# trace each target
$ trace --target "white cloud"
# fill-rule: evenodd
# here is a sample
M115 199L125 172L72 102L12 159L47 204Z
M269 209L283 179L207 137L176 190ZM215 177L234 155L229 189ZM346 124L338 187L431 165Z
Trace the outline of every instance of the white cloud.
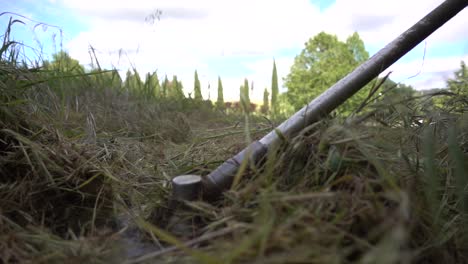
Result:
M403 0L385 1L353 0L354 1L338 0L324 14L328 27L327 32L333 32L344 39L354 31L358 31L361 37L367 45L371 44L378 47L383 47L441 3L441 0L412 1ZM391 66L383 75L392 70L391 78L398 82L409 84L418 89L428 89L438 87L444 87L446 78L452 77L452 73L459 68L461 60L468 60L468 9L465 9L426 39L424 44L420 45L411 52L420 57L410 61L400 61ZM439 57L437 49L446 44L452 44L456 42L464 43L464 55ZM338 23L331 22L337 17L341 18Z
M343 37L350 35L353 31L358 31L365 42L370 44L379 43L383 45L389 42L418 21L436 7L444 1L440 0L424 0L412 1L402 0L384 1L362 0L337 0L329 9L325 11L324 16L327 31L333 32ZM468 22L468 10L462 10L458 15L429 37L428 41L441 42L448 41L463 40L467 41L468 29L466 25ZM462 32L466 34L459 34Z
M468 61L468 54L461 57L453 56L431 59L428 64L424 59L395 64L388 69L385 73L392 71L390 78L397 82L402 82L422 89L441 88L445 87L445 80L448 78L453 78L453 73L460 68L460 64L461 60Z
M422 0L416 1L398 0L392 1L338 0L322 13L309 0L291 0L287 1L271 0L204 1L181 0L162 1L90 0L62 0L62 4L81 15L88 25L89 30L81 33L68 43L67 47L72 56L84 63L89 62L88 45L95 47L103 65L113 65L126 71L131 61L141 72L158 70L159 76L176 74L183 81L186 93L193 89L193 71L197 69L204 88L211 84L211 98L216 99L217 76L221 75L225 89L225 98L237 99L239 87L246 77L255 84L254 94L250 97L260 102L264 87L271 85L272 58L276 57L280 80L287 75L295 55L288 56L286 50L294 50L299 53L306 40L322 30L336 34L343 39L357 29L367 45L383 46L439 4L442 0ZM460 14L427 40L431 45L445 41L466 40L468 19L467 9ZM421 59L395 69L395 76L403 76L420 68ZM161 20L152 25L144 22L145 17L157 9L162 10ZM453 58L444 62L444 70L458 68L460 58ZM426 70L441 62L427 56L425 61L424 74L432 74ZM120 49L128 52L122 57L117 56ZM203 92L206 98L209 93L205 88ZM245 72L239 72L238 67L245 68ZM227 61L220 66L219 61ZM212 64L215 59L218 63Z

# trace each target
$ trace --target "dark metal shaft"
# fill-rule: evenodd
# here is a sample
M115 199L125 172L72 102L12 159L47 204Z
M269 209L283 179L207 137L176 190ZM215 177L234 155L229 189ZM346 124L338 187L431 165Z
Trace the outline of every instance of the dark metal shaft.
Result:
M254 142L238 154L225 162L203 179L203 190L204 196L212 197L218 195L223 191L230 188L241 163L247 158L252 162L258 161L268 153L266 152L281 141L276 131L280 131L283 136L290 139L307 126L317 121L322 117L328 114L344 102L395 62L462 10L468 5L468 0L447 0L410 28L349 74L312 101L271 132L258 141Z

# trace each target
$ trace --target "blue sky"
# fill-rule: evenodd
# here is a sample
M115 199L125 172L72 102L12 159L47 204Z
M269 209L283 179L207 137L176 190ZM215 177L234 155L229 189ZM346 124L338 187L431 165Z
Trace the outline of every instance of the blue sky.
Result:
M216 98L216 76L221 75L227 99L237 100L239 87L245 78L254 83L253 100L261 100L264 87L270 87L273 57L276 61L279 75L283 78L287 75L295 57L301 50L308 39L321 31L335 34L343 40L355 31L359 33L371 55L377 51L442 2L441 0L405 0L383 1L359 0L241 0L234 1L210 0L37 0L0 0L3 12L8 11L20 14L31 19L26 26L17 25L14 29L14 37L37 50L41 50L46 58L61 46L84 65L90 65L88 50L90 44L96 49L101 65L116 67L124 72L133 65L141 72L157 71L161 79L166 73L170 79L174 73L183 81L186 93L193 89L193 73L197 68L204 90L204 97ZM468 60L468 10L464 10L411 52L390 68L393 80L413 85L417 90L443 86L445 81L459 66L461 60ZM157 9L162 10L161 20L152 24L145 22L145 17ZM0 16L0 29L2 33L9 16ZM37 21L60 27L34 27ZM208 83L212 86L211 91L207 91Z

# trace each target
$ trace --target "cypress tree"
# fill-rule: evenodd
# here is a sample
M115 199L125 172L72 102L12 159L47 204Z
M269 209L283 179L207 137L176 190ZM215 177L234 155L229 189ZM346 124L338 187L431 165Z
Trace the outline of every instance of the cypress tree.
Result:
M183 91L183 85L181 81L178 81L176 84L176 98L179 100L181 100L185 98L185 95Z
M151 74L148 72L145 77L144 87L143 91L144 89L145 98L149 99L153 99L154 98L154 94L151 93L152 89L150 84Z
M278 116L279 112L278 93L279 93L278 82L277 72L275 60L273 62L272 85L271 88L271 105L272 115L275 119Z
M261 108L261 112L264 114L268 114L269 110L269 93L267 88L265 88L263 98L263 104Z
M242 108L244 112L248 114L250 111L250 104L249 91L249 87L248 80L246 79L244 80L244 84L240 89L240 103Z
M203 99L201 92L200 80L199 82L199 80L197 71L195 69L195 73L194 90L194 99L198 101L202 101Z
M170 83L170 88L168 92L168 97L172 98L176 98L177 96L178 80L176 75L174 75L172 81Z
M134 73L133 77L133 81L135 88L140 93L142 92L144 85L144 84L136 68L133 68Z
M156 98L160 96L160 86L158 77L156 71L152 73L153 74L147 73L145 83L144 85L145 89L145 93L148 98Z
M223 93L223 89L221 79L218 75L218 93L217 97L216 108L219 110L224 110L225 108Z
M244 86L242 85L240 86L239 97L240 95L239 100L240 108L243 112L245 103L244 96Z
M126 74L126 76L125 85L128 90L131 91L135 92L141 95L144 91L143 92L144 87L144 83L142 82L140 77L139 74L135 68L132 68L133 72L129 69Z
M152 86L151 86L153 90L153 95L154 93L155 97L160 97L161 89L161 88L157 74L157 73L158 72L154 71L150 78L150 82Z
M169 82L166 74L165 77L165 78L162 84L162 98L166 98L167 97Z
M125 83L124 86L125 86L127 90L131 90L132 89L131 84L132 74L129 68L126 73Z
M245 92L245 99L247 107L248 105L247 109L249 110L250 109L250 105L249 90L249 86L248 81L246 78L244 82Z

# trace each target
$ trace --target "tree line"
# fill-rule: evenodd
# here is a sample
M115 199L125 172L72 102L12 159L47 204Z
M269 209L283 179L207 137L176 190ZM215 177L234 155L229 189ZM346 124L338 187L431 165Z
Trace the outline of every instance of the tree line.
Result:
M367 60L369 56L364 44L358 33L354 33L344 41L340 41L336 35L321 32L307 41L303 50L295 58L289 73L284 79L284 85L287 89L284 93L280 93L279 89L277 69L275 59L273 63L270 89L265 86L263 94L263 102L259 110L261 114L269 116L274 119L287 116L301 108L334 84L360 64ZM187 99L208 105L220 111L234 110L249 114L256 111L256 105L251 103L249 94L253 87L253 82L249 86L249 81L245 79L239 90L239 102L224 102L223 84L220 76L218 76L217 91L217 99L213 106L211 101L203 99L198 73L195 69L194 76L193 90L185 96L183 83L174 75L170 81L166 75L162 81L158 78L157 72L147 73L143 79L135 68L127 70L125 80L122 80L116 70L106 71L101 70L99 66L87 73L78 61L70 57L67 53L63 51L53 55L51 62L45 61L43 67L52 74L65 73L72 76L81 74L90 75L93 81L113 87L119 87L150 100L161 100L165 99L178 101ZM398 97L409 97L415 94L413 87L402 84L397 84L389 78L383 79L377 79L364 87L335 111L339 115L347 115L357 109L367 97L376 84L380 82L380 89L385 92L385 96ZM455 73L455 78L447 80L447 88L454 93L468 95L466 64L462 61L460 70ZM383 96L379 99L383 100Z

